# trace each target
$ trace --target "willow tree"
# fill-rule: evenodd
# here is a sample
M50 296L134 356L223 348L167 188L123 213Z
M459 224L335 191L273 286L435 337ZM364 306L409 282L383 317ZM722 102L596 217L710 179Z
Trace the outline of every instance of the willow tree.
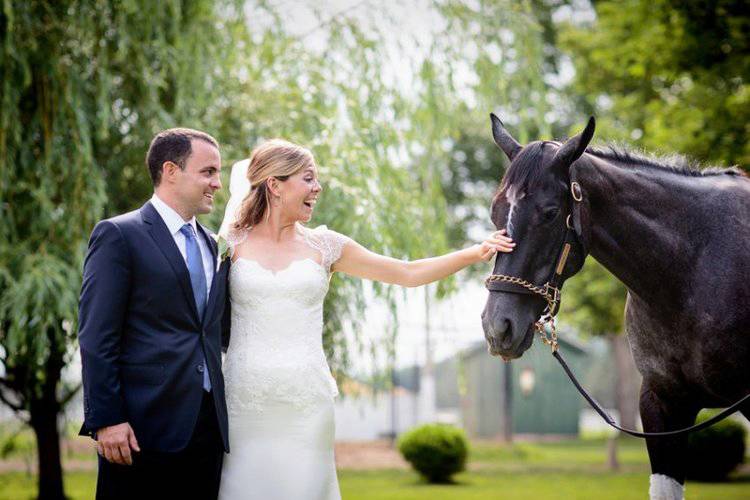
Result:
M222 93L226 97L210 112L222 117L224 125L220 133L221 141L234 144L229 161L247 157L252 147L265 138L278 136L309 146L316 156L324 189L312 224L325 224L353 238L372 250L399 258L418 258L446 251L443 213L434 209L442 200L442 193L420 189L427 171L415 168L414 155L406 151L405 131L413 117L405 95L386 80L384 68L389 62L382 54L387 33L363 28L365 21L347 16L321 19L321 28L314 35L323 39L323 50L309 48L309 35L294 35L274 11L265 7L257 7L266 22L259 22L258 12L250 11L255 20L247 34L239 34L240 49L229 66ZM359 349L379 349L384 346L347 341L346 330L358 331L365 304L365 284L360 280L335 277L326 298L324 340L330 364L338 374L350 369L350 353ZM374 284L376 294L393 304L394 288ZM208 221L215 228L221 214L217 212Z
M289 35L273 20L276 14L264 4L257 8L272 19L264 28L247 22L241 2L156 2L125 0L118 2L32 2L6 6L0 19L2 27L2 181L0 333L3 400L36 430L39 453L40 498L59 498L63 495L57 422L59 411L76 390L62 385L59 373L75 349L76 307L82 258L90 230L98 218L138 207L151 192L142 158L150 138L159 129L182 124L209 131L219 138L228 163L244 157L260 138L281 135L314 148L327 184L325 209L319 213L317 221L330 224L376 250L396 256L419 256L440 251L442 226L433 223L434 239L422 240L414 230L422 227L421 209L433 200L419 195L418 182L405 164L390 156L401 140L384 112L400 113L400 99L379 77L378 41L345 18L329 25L330 53L310 53L303 40ZM340 328L347 319L355 323L363 305L362 283L341 279L333 284L328 300L326 345L335 365L345 366L348 349ZM218 211L207 221L217 227ZM350 85L360 81L364 89Z
M221 41L219 19L211 1L179 1L157 2L126 0L118 2L39 1L5 2L0 15L0 71L2 75L0 122L0 364L0 399L30 425L36 435L39 472L39 498L64 498L59 443L58 414L79 387L67 387L61 379L61 371L74 353L82 259L90 230L102 214L128 206L148 189L141 160L149 137L156 130L199 116L208 99L211 78L218 73L208 40Z
M529 137L538 130L549 131L547 94L542 72L543 49L540 26L530 14L531 4L506 1L491 3L451 1L424 2L430 14L443 20L427 37L408 37L394 5L375 2L358 3L359 9L341 14L321 13L317 29L294 35L282 14L264 5L245 9L252 21L247 32L239 33L235 43L239 48L227 65L227 77L220 82L222 99L207 112L221 118L220 140L231 145L230 160L244 158L261 138L279 136L311 146L318 160L324 189L313 223L325 223L375 250L399 258L417 258L436 254L466 243L465 233L450 241L451 231L460 226L446 200L444 179L453 175L453 148L467 128L493 148L488 128L488 113L499 105ZM364 306L364 291L362 281L335 277L327 297L325 339L330 362L338 370L346 370L351 350L363 346L349 345L343 333L345 323L356 328ZM387 300L393 297L393 288L375 286L376 292ZM441 295L452 289L450 279L435 289ZM499 167L491 172L493 190L500 177ZM218 225L218 212L209 225ZM456 75L469 79L465 86Z
M427 134L438 137L439 151L426 151L421 160L433 164L440 163L440 182L446 201L448 235L451 245L462 245L477 235L477 228L490 229L489 204L507 165L507 160L492 141L488 117L490 110L498 113L522 141L551 136L565 123L565 101L558 90L547 81L555 76L556 66L545 62L552 48L540 19L545 17L553 7L526 1L469 2L458 0L435 1L436 8L445 22L435 36L429 55L420 72L418 110L411 136L415 143Z

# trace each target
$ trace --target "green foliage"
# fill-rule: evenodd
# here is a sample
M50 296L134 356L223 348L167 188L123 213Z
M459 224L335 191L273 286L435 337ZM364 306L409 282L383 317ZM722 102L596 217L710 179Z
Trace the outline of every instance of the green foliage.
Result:
M399 24L386 5L368 4L365 19L343 15L325 21L315 33L326 38L324 51L310 50L307 35L297 37L285 31L285 23L255 23L247 33L237 28L234 43L238 49L226 66L220 99L207 111L220 125L217 134L227 147L229 163L247 156L251 148L264 138L279 136L310 146L318 161L324 190L311 225L324 224L350 236L371 250L398 258L411 259L435 255L466 244L469 212L473 217L477 203L485 207L500 173L500 155L489 137L487 112L497 104L497 89L521 88L531 83L538 89L541 78L535 58L541 56L538 28L528 13L528 8L509 1L473 6L454 0L434 3L435 12L447 21L427 42L406 36L395 42L391 39ZM357 332L364 307L364 289L361 280L334 277L326 299L324 340L330 363L339 374L347 369L351 350L380 350L383 346L363 345L355 334L355 345L348 345L344 333L348 328ZM453 145L460 141L468 124L480 132L470 136L483 144L481 171L487 180L482 192L461 191L473 178L477 169L466 169L453 162ZM413 83L404 90L404 82L393 81L391 67L405 61L394 61L388 53L394 43L404 43L407 62L415 73L402 75ZM521 100L509 99L504 105L509 113L532 109L543 94L507 90ZM441 281L435 289L439 297L453 290L453 279ZM376 294L390 301L395 290L375 283ZM253 9L251 16L280 15L262 5ZM503 25L514 34L498 42L494 32ZM207 221L216 228L222 214L216 212ZM523 121L525 127L539 118L540 114ZM492 60L502 50L501 66ZM468 84L455 77L457 73L468 79ZM474 36L478 26L482 37Z
M246 157L252 147L265 138L279 136L310 146L318 159L325 190L313 224L322 223L350 236L372 250L399 258L419 258L446 252L451 245L462 246L466 237L449 235L446 227L461 228L460 219L451 219L443 191L450 150L464 124L478 122L486 138L486 111L497 102L497 88L506 94L505 107L510 115L544 107L536 58L540 56L539 28L528 14L529 6L506 2L478 7L451 0L433 6L447 21L424 53L414 52L414 87L406 89L386 77L388 39L398 20L389 16L387 7L369 6L368 19L380 19L378 24L344 15L325 21L315 32L325 37L325 50L311 50L306 36L287 33L282 14L266 3L189 1L49 2L40 1L7 4L0 21L4 28L2 112L0 116L0 208L2 212L0 256L0 314L4 364L39 367L49 349L67 357L76 327L75 300L80 284L80 269L87 236L97 219L139 207L152 191L143 163L147 143L158 130L179 125L203 129L219 138L226 165ZM355 330L365 302L361 281L335 278L327 298L325 344L334 369L346 369L349 349L343 334L347 323ZM218 210L204 221L216 229L222 215ZM495 44L495 31L505 25L509 35ZM392 298L393 289L375 285L377 294ZM436 289L441 296L453 287L448 279ZM470 60L459 47L467 43L473 47ZM532 94L515 90L531 83L536 90ZM458 72L472 84L457 83ZM246 23L246 16L266 22Z
M143 203L151 187L142 162L148 142L156 131L201 116L210 101L213 81L220 73L221 54L226 46L212 1L56 1L37 0L22 2L4 2L0 17L0 71L3 76L0 95L0 265L0 399L32 425L38 436L40 469L50 472L40 479L40 496L60 498L62 494L55 416L81 385L67 386L60 374L74 353L82 262L88 236L97 220Z
M506 95L505 109L514 114L543 104L536 57L540 56L539 28L528 14L529 6L512 2L475 6L452 0L431 5L447 21L424 50L411 53L413 87L407 88L387 77L389 39L398 21L389 15L387 6L369 5L367 19L341 15L325 21L311 34L325 37L325 49L311 50L307 36L287 33L282 13L265 2L250 3L228 0L217 4L205 0L153 2L134 0L79 2L37 1L7 4L0 17L4 44L0 52L3 80L0 125L0 360L7 368L1 395L15 409L26 410L43 389L63 405L77 388L63 388L58 375L74 351L77 298L86 239L96 220L139 207L150 196L151 184L142 162L149 140L158 131L173 125L203 129L220 139L225 166L245 157L261 140L278 135L313 148L325 188L313 224L326 224L377 252L409 260L443 253L467 240L463 234L452 235L464 222L452 216L443 193L451 149L465 124L477 123L486 138L486 110L495 105L497 88ZM356 332L364 306L364 286L360 280L334 278L326 300L324 340L330 363L338 374L347 371L351 349L379 350L382 345L349 345L344 334L348 327ZM375 284L376 294L392 301L394 289ZM203 221L216 229L223 214L218 210ZM505 26L509 33L500 44L493 42L495 30ZM438 296L451 291L453 280L444 280L436 289ZM391 352L398 326L394 320L388 348ZM532 93L517 91L530 83L537 89ZM471 58L458 48L471 43ZM493 176L494 165L482 167Z
M589 257L580 272L565 283L560 318L561 323L572 326L582 333L597 336L622 333L624 329L624 310L627 291L624 285L593 258Z
M704 481L717 481L726 480L727 476L739 465L744 462L745 452L745 443L747 431L741 423L728 419L720 422L700 431L692 433L688 436L687 467L687 478ZM697 419L696 423L704 422L719 412L702 412Z
M412 429L401 436L398 442L399 451L418 473L431 483L448 483L453 475L464 470L468 453L468 441L463 430L449 425L439 424L427 424Z
M41 399L45 390L55 396L61 369L69 352L70 341L74 338L82 252L89 229L101 214L105 200L103 178L94 170L92 142L100 118L87 115L86 109L95 100L89 79L90 57L85 16L74 5L24 2L6 4L0 22L3 26L2 73L2 111L0 115L0 280L0 360L5 368L5 376L0 379L0 396L16 410L29 410L32 401Z
M431 114L439 117L448 150L435 160L446 163L441 173L441 182L446 201L449 240L453 246L463 245L492 229L487 211L492 197L507 165L507 160L491 139L488 113L495 110L523 143L541 136L551 136L555 118L551 104L560 101L560 95L543 77L545 70L550 68L545 56L550 54L546 26L539 21L551 8L529 1L469 2L448 0L437 4L447 24L437 37L432 51L441 64L428 67L433 81L431 95L440 95L440 99L424 100L423 106L432 105Z
M596 21L592 26L569 26L561 36L561 48L570 55L576 68L574 92L585 97L589 110L599 114L604 128L597 131L597 137L631 141L647 150L684 153L705 162L714 162L750 168L750 86L750 40L747 35L750 23L746 2L739 0L714 0L707 2L682 2L674 0L595 1Z

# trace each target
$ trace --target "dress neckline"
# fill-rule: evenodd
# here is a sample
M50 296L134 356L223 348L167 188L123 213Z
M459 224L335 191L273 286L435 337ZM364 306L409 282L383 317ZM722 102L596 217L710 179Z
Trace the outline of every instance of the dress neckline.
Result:
M297 263L309 261L315 265L318 269L324 270L323 266L314 259L310 257L305 257L301 259L293 259L284 267L277 270L272 269L265 266L255 259L238 256L235 260L232 261L232 265L234 265L241 261L255 264L256 266L269 273L275 277L293 267Z

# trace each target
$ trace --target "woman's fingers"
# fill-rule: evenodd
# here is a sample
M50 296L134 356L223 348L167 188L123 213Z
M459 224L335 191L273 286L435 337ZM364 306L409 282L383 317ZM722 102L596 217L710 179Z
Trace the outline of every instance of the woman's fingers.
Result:
M492 233L481 245L480 254L481 259L487 261L491 259L497 252L507 253L512 251L516 244L510 237L506 236L506 229L502 229Z
M508 252L512 250L516 246L515 242L497 239L489 239L485 241L486 245L494 248L499 251Z
M486 242L486 243L497 246L506 246L510 247L515 246L515 242L511 240L498 239L494 238L490 238L484 241Z

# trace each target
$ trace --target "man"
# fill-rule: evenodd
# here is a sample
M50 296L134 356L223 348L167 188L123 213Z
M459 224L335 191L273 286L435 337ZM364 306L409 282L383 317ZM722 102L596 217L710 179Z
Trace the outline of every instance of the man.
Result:
M141 209L99 222L92 232L85 264L79 311L79 338L82 361L85 420L80 434L96 438L99 457L97 498L217 498L224 452L228 452L227 415L221 366L222 339L228 339L227 260L218 265L216 243L194 217L212 211L214 194L220 187L221 158L216 140L201 131L181 128L162 131L151 141L146 160L155 194Z

